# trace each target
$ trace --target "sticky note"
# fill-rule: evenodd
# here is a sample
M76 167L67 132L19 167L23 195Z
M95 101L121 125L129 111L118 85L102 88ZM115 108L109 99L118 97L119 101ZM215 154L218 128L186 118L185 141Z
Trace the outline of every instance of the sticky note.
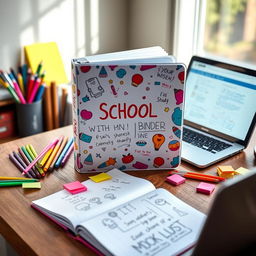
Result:
M212 193L215 188L215 185L213 184L208 183L204 182L200 182L196 189L197 192L203 193L209 195Z
M91 179L91 180L98 183L99 182L105 181L113 178L108 174L106 173L100 173L100 174L88 177Z
M251 171L243 167L241 167L235 170L235 174L237 175L241 174L239 175L244 175L250 172Z
M227 178L232 178L234 175L234 170L232 166L218 166L217 168L217 172L220 177Z
M39 182L24 182L26 183L22 183L22 188L37 188L41 189L41 183Z
M185 178L177 174L173 174L175 175L168 176L166 179L167 182L171 184L176 186L181 184L185 182Z
M65 189L72 194L76 194L87 190L87 187L83 185L83 184L78 181L73 182L69 183L63 185L64 189Z

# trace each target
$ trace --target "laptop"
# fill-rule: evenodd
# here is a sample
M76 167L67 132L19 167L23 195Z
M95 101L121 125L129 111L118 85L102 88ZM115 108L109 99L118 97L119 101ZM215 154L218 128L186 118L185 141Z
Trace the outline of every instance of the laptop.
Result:
M256 173L252 171L250 174L237 176L234 178L224 182L218 191L202 229L197 243L195 247L182 254L182 256L190 256L188 255L199 256L203 255L212 256L225 256L244 255L249 256L256 255Z
M256 120L256 71L246 68L233 65L215 60L204 58L197 56L193 56L190 62L187 73L183 133L182 151L181 155L183 160L188 162L198 167L203 168L235 154L245 149L248 144L254 128Z

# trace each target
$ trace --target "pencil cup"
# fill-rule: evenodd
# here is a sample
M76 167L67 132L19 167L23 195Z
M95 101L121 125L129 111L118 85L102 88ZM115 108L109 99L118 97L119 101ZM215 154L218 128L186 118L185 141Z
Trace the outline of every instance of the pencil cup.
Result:
M42 100L29 104L16 104L17 122L19 135L23 137L43 132L43 119L42 104Z

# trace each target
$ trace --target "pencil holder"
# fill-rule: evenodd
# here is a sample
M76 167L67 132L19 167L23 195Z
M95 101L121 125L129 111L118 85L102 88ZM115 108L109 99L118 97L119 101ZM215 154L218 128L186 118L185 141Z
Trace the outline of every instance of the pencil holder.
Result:
M43 119L42 104L42 100L29 104L16 104L17 122L18 128L18 132L21 137L23 137L43 132Z

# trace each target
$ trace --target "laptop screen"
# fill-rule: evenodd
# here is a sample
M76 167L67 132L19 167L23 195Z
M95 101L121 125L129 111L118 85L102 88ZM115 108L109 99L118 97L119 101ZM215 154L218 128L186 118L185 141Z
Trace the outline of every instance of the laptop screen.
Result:
M254 117L256 109L256 80L255 76L228 69L228 65L217 66L210 63L207 63L192 59L186 81L186 91L184 119L194 123L240 140L244 140L246 136Z

